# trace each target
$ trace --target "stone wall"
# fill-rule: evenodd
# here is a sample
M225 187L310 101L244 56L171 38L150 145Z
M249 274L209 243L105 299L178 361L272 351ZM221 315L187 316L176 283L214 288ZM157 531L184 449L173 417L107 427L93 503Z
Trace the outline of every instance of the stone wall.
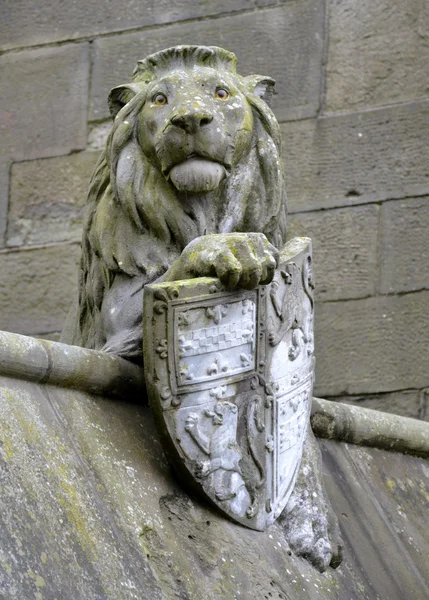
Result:
M241 74L257 72L273 76L278 81L273 110L282 124L285 167L289 194L290 234L313 237L317 283L316 335L317 351L317 394L419 418L429 418L429 308L429 244L426 233L429 226L429 2L422 0L247 0L205 2L124 0L117 11L108 0L82 0L58 5L50 0L8 3L1 25L0 83L3 97L0 112L0 248L0 329L56 339L74 294L85 189L108 128L107 93L112 86L128 81L136 60L162 48L181 43L201 43L223 46L237 53Z

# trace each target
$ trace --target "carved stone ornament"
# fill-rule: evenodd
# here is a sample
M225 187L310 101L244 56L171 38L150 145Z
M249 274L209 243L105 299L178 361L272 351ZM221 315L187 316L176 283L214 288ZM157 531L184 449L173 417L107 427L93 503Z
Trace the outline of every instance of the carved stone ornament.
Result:
M168 457L181 476L202 492L230 518L252 529L265 530L280 515L293 489L300 463L310 415L313 380L313 308L310 239L296 238L284 246L272 283L247 291L227 291L215 278L200 278L146 286L144 297L144 360L146 381L151 404Z
M114 354L141 364L144 343L147 385L167 453L184 477L229 516L252 528L263 529L278 516L292 488L301 455L304 432L307 428L300 473L280 521L289 547L321 570L341 561L341 543L337 520L323 488L321 454L308 422L313 350L312 319L312 281L309 242L300 239L288 245L277 272L278 255L287 238L286 200L279 124L270 108L275 81L264 75L241 76L236 69L236 57L225 48L202 46L178 46L162 50L139 61L130 80L112 89L109 99L113 125L91 180L84 223L78 297L74 303L61 338L63 342ZM145 332L142 326L143 295L146 299Z

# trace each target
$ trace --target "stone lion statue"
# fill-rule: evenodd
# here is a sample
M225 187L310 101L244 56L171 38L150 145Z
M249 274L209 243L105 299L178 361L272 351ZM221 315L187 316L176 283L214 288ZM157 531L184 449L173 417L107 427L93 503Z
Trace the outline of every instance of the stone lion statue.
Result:
M244 77L236 74L236 55L219 47L179 46L161 51L138 62L130 83L114 88L108 99L114 124L90 183L84 228L78 299L71 311L62 338L67 343L114 353L133 361L142 362L142 299L144 286L155 281L169 281L201 276L216 276L230 288L251 288L271 282L279 250L286 241L286 198L281 159L279 126L269 106L275 82L271 78L255 75ZM307 557L320 571L341 561L337 523L323 489L320 466L320 452L310 430L296 488L281 518L288 541L294 552Z

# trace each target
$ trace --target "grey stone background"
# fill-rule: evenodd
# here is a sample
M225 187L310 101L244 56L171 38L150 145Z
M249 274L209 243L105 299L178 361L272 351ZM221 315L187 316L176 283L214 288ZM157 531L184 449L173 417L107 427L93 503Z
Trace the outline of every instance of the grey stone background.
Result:
M0 329L57 339L75 290L83 205L89 178L108 129L107 93L112 86L128 81L136 60L165 47L181 43L200 43L223 46L238 54L240 74L263 73L278 80L273 109L282 125L285 168L289 195L290 235L307 235L313 238L317 284L316 329L317 361L317 395L429 420L429 174L429 0L213 0L209 2L126 0L116 4L108 0L80 0L58 3L51 0L1 1L0 104Z

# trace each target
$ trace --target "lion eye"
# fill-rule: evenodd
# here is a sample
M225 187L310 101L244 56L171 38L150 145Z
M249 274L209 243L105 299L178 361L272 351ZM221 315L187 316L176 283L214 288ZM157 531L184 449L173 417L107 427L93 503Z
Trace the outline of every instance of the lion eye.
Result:
M219 99L224 100L228 99L230 94L229 93L226 89L222 88L218 88L215 93L215 97Z
M160 106L166 104L167 104L167 98L164 94L160 93L158 93L153 97L152 102L156 105Z

